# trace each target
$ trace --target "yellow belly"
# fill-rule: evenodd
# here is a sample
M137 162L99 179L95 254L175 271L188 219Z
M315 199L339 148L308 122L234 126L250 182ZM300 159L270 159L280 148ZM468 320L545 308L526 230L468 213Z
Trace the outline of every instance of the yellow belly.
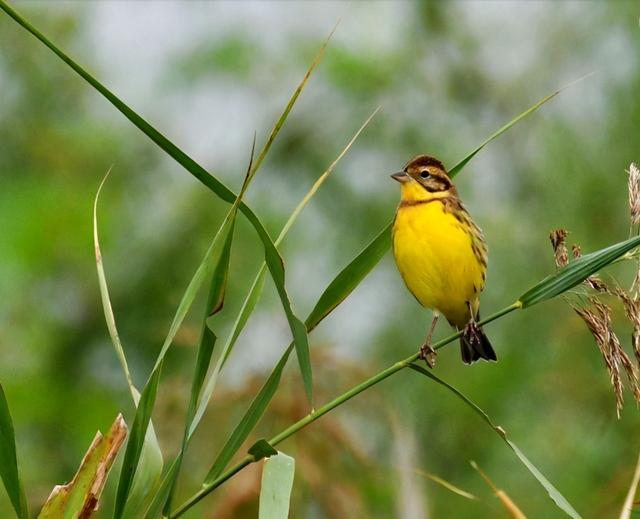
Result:
M475 314L479 304L479 295L484 286L484 268L473 253L471 236L452 214L445 212L442 202L434 201L429 203L406 206L399 208L394 225L393 240L394 255L400 272L408 288L423 306L436 310L445 316L452 325L463 327L470 318L467 301L471 303Z

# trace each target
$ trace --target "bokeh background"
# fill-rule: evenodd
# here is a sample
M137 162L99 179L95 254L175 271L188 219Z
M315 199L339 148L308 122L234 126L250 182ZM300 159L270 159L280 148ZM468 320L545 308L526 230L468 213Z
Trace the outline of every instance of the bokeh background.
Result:
M503 306L554 269L547 233L558 226L571 230L570 239L589 251L628 237L626 168L640 157L640 13L637 2L207 2L27 2L14 4L42 30L183 149L237 190L246 167L254 131L262 143L324 38L341 20L323 61L301 97L246 198L275 236L295 205L376 106L383 107L304 212L281 248L287 267L287 285L298 314L306 315L327 283L393 217L398 188L387 176L414 154L429 152L450 166L508 120L560 86L595 70L480 153L456 180L464 201L487 235L491 264L483 304L485 315ZM45 500L53 485L70 479L97 429L105 430L120 410L130 422L133 408L103 320L91 236L91 204L102 175L114 165L99 210L104 259L118 326L137 384L144 383L179 300L227 207L179 167L65 65L3 14L0 21L0 374L14 416L22 474L34 509ZM529 517L562 517L539 485L490 429L449 393L414 372L402 372L327 416L280 447L297 459L291 517L495 517L505 513L468 461L474 459ZM464 367L454 344L440 353L437 372L484 408L585 517L615 517L620 511L640 446L639 414L629 393L620 421L602 360L585 327L564 301L558 300L504 318L487 328L501 362ZM366 280L310 337L319 402L326 400L418 348L430 317L405 290L389 254ZM184 497L196 490L214 457L290 338L273 285L268 281L260 306L242 335L186 461L178 494ZM181 331L166 362L154 421L167 457L178 449L194 360L197 311ZM188 518L255 517L261 468L254 465L193 509ZM260 245L248 223L241 218L234 244L229 291L220 326L224 336L262 258ZM308 411L294 359L276 398L253 438L272 435ZM469 501L433 483L417 471L433 473L481 497L481 501ZM616 305L617 329L628 352L630 330ZM112 477L100 516L108 517L116 479ZM632 267L615 270L621 284L630 284ZM0 515L11 513L6 495L0 491Z

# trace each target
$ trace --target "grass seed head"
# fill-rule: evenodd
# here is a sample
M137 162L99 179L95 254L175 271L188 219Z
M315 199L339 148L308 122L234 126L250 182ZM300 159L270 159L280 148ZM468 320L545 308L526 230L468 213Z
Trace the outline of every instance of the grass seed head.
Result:
M556 267L560 268L566 266L568 263L568 253L566 245L566 239L568 232L564 229L556 229L551 232L549 237L554 250Z
M627 171L628 175L628 181L629 203L631 223L633 225L640 223L640 170L635 163L631 163Z

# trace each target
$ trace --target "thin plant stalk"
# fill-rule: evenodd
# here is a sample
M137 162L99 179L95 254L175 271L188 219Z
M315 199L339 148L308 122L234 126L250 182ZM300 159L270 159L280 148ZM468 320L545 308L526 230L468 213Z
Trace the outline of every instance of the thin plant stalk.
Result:
M392 375L406 368L419 359L421 353L417 352L406 358L393 364L324 405L318 408L270 439L268 443L274 447L329 412L343 404L364 391L383 381ZM257 461L256 457L248 454L235 465L226 471L208 485L204 485L201 489L178 508L171 516L172 518L179 517L207 495L247 466ZM485 325L513 311L521 308L522 304L518 301L485 318L477 324ZM459 331L432 345L435 350L439 349L452 342L461 336L463 332Z

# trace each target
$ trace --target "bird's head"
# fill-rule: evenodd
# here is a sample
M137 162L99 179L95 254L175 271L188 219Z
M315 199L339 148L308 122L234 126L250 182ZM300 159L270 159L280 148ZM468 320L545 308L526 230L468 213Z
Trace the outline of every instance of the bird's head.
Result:
M424 198L430 198L440 196L457 195L456 189L448 175L443 165L438 159L425 155L420 155L410 160L402 171L391 175L392 178L402 184L402 189L403 199Z

